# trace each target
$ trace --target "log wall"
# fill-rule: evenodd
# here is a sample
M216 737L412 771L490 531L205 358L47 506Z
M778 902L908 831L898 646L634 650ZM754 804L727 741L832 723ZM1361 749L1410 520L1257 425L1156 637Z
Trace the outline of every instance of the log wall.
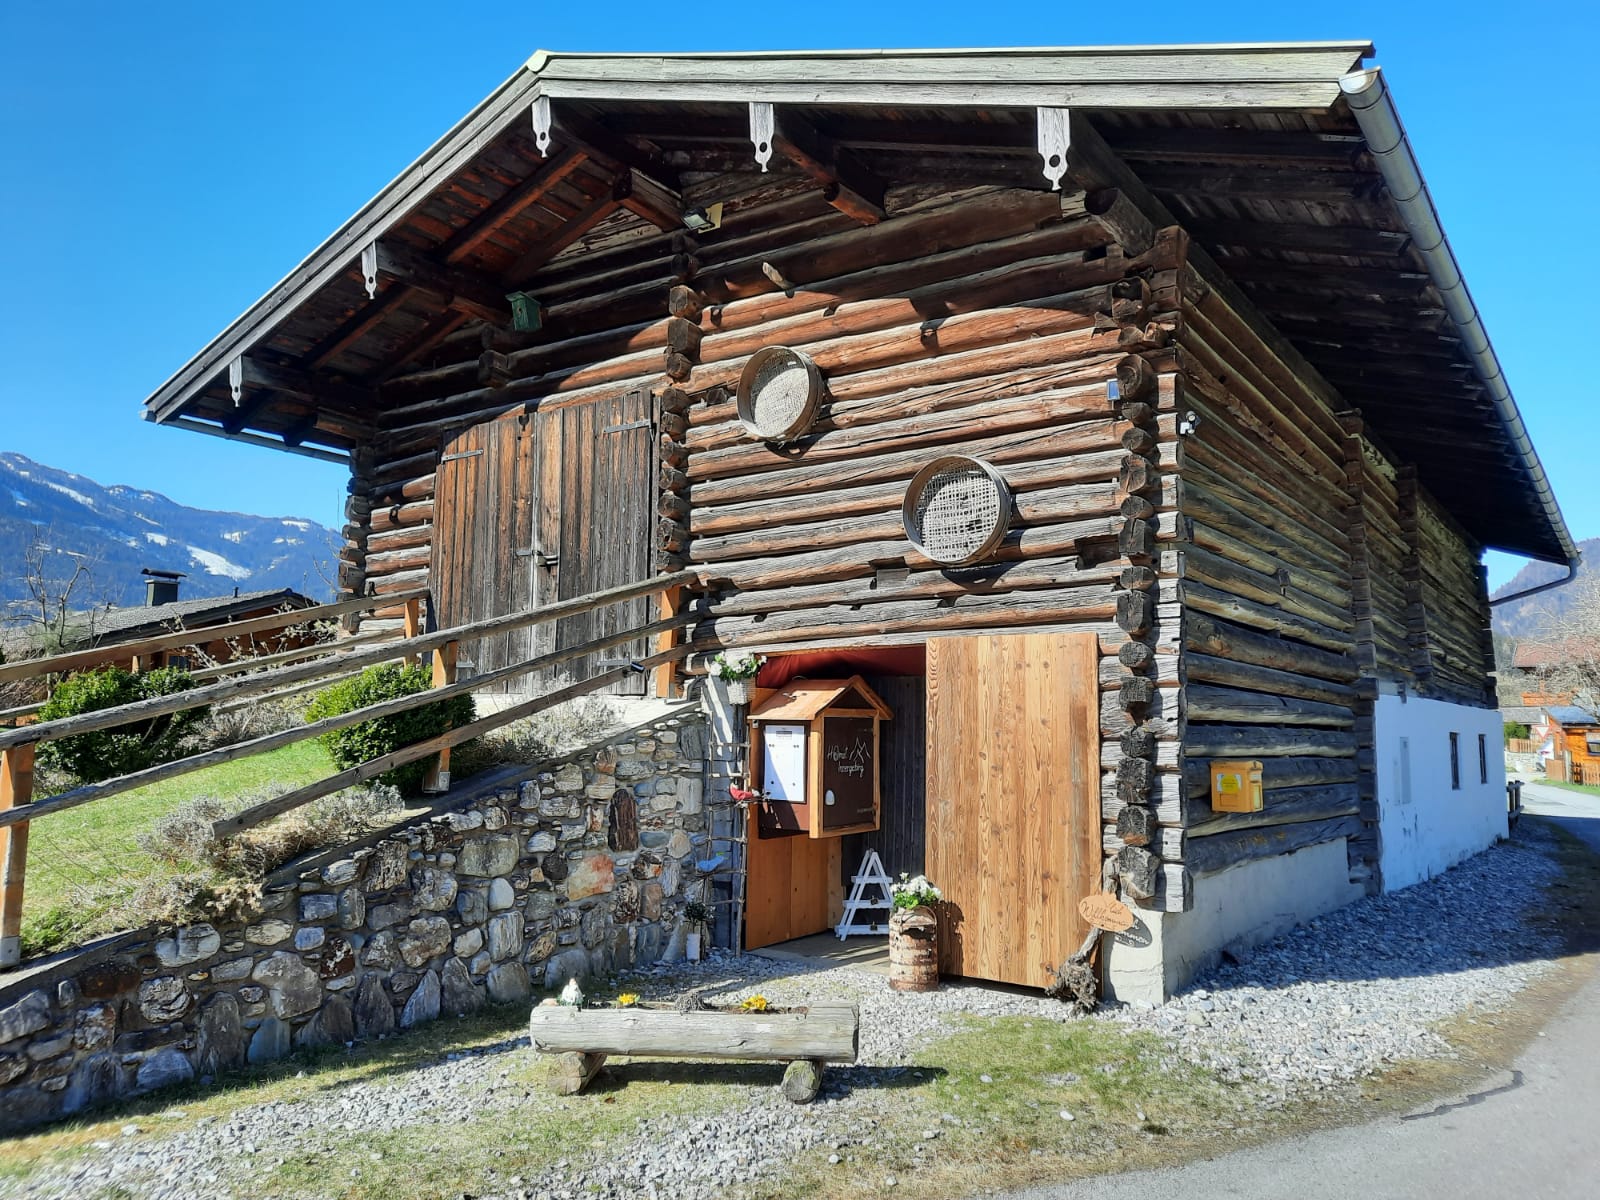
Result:
M1035 191L928 195L887 222L825 239L823 262L843 272L791 288L732 286L725 275L701 268L676 302L695 329L682 338L689 369L668 404L684 408L681 526L670 530L687 564L704 570L711 595L695 637L705 645L759 651L920 642L935 634L1077 629L1097 634L1101 650L1102 813L1107 851L1122 851L1116 825L1123 807L1155 799L1175 825L1181 816L1172 703L1177 680L1175 642L1160 640L1177 616L1175 581L1159 576L1160 547L1176 530L1176 360L1164 348L1176 317L1166 248L1133 258L1078 203ZM915 552L905 538L899 507L915 470L943 452L977 454L1000 468L1017 496L1014 526L996 553L975 567L947 570ZM812 430L781 448L755 440L738 421L730 391L750 353L776 343L810 353L827 380L827 396ZM1147 850L1127 865L1136 897L1181 907L1187 894L1176 844L1167 869Z
M909 185L889 189L887 221L863 227L828 205L803 177L732 172L684 178L689 204L724 203L724 227L698 239L619 215L568 248L528 288L546 307L537 333L465 330L442 340L426 367L387 382L379 437L356 455L341 576L345 590L387 593L429 582L438 450L448 430L646 389L653 393L660 465L655 551L660 565L701 570L698 670L722 646L760 651L916 643L938 633L1078 629L1100 638L1102 843L1134 898L1172 910L1188 905L1190 872L1346 836L1356 868L1376 859L1370 698L1379 682L1480 702L1490 661L1478 554L1414 479L1361 431L1359 418L1272 332L1190 267L1183 231L1139 227L1124 210L1033 190ZM1017 494L1015 523L998 552L975 567L945 570L910 549L898 514L907 481L935 453L975 453L998 466ZM823 371L828 391L814 428L782 448L754 440L737 420L730 391L750 353L773 343L807 350ZM1212 814L1207 801L1207 762L1223 756L1265 760L1269 802L1263 814ZM1246 833L1270 824L1294 828L1268 839Z
M1336 414L1342 406L1291 354L1258 331L1219 293L1201 285L1186 293L1180 343L1185 365L1182 410L1191 416L1180 454L1182 531L1184 823L1189 867L1198 875L1340 837L1359 839L1364 830L1359 787L1357 591L1366 581L1357 567L1361 530L1352 522L1351 484L1362 482L1361 464L1350 462L1349 435ZM1216 813L1209 806L1209 763L1215 759L1260 759L1264 765L1266 808L1260 813Z

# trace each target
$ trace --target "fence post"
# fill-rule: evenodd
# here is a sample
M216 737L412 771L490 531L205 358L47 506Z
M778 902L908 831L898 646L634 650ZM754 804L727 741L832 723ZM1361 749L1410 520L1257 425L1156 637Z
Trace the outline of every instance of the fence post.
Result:
M456 682L458 643L451 641L433 653L432 685L435 689ZM422 786L425 793L437 793L448 792L450 785L450 748L446 747L440 751L426 775Z
M28 837L28 822L20 822L0 830L0 968L14 966L21 962L20 935L24 894ZM25 743L0 752L0 810L8 810L32 802L34 743Z
M408 639L420 636L423 631L421 617L420 599L414 598L405 601L403 609L404 637ZM411 654L406 656L406 661L412 665L420 665L421 659L419 654Z
M668 699L672 697L677 678L678 662L667 662L656 668L654 675L654 690L657 698ZM682 607L683 589L679 586L662 589L658 597L658 618L664 619L678 615ZM674 647L677 643L681 630L669 630L656 635L654 653L661 653Z

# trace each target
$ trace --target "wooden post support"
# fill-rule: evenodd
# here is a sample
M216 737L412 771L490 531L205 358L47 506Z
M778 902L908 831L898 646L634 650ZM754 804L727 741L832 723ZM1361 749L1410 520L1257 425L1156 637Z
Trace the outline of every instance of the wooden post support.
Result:
M21 961L20 934L24 894L28 837L28 822L19 822L0 831L0 968L15 966ZM31 803L33 782L34 746L31 742L0 751L0 810L8 810Z
M661 664L654 673L654 690L657 698L671 699L676 689L678 669L676 661ZM663 589L658 598L658 618L664 619L676 616L681 610L683 590L680 586ZM669 630L657 635L655 649L657 653L671 649L678 643L680 630Z
M420 598L413 597L405 601L403 607L404 637L408 639L419 636L423 631L421 619ZM420 654L407 655L407 662L412 665L420 665Z
M451 641L438 649L433 653L432 684L433 688L440 688L453 684L456 680L459 643ZM439 750L437 757L424 778L422 788L425 793L446 793L450 786L450 747Z

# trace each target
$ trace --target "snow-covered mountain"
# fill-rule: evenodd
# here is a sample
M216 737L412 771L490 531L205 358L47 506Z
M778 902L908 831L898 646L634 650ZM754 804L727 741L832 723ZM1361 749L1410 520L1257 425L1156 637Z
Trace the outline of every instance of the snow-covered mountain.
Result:
M46 573L53 578L70 575L75 560L88 564L92 578L72 596L73 607L111 603L119 606L144 604L143 567L187 573L180 595L189 599L288 586L318 600L329 597L339 539L334 531L304 518L257 516L184 507L156 492L123 485L105 487L85 477L39 464L20 454L0 451L0 605L23 598L29 545L42 540L49 548Z

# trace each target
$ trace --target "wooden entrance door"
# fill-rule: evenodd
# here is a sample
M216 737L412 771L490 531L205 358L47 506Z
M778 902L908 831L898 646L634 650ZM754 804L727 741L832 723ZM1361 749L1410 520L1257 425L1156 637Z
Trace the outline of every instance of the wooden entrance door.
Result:
M653 536L657 473L652 395L645 389L588 403L537 411L541 487L536 526L538 544L537 601L545 604L648 578L653 573ZM653 620L652 599L644 597L555 622L552 649L564 649ZM574 678L583 678L650 654L648 639L641 639L566 664L560 669ZM608 689L617 694L644 695L648 676L639 673Z
M533 515L537 492L532 424L527 416L486 422L447 435L435 479L435 520L430 578L435 624L448 627L491 618L529 607L534 602ZM533 656L536 630L523 628L461 644L457 666L462 675L480 674ZM527 678L496 684L490 690L520 692L530 690Z
M435 522L430 583L438 625L450 626L532 608L649 577L653 572L652 516L657 498L652 395L642 391L469 427L447 437L436 478ZM521 629L461 646L463 664L473 674L624 630L652 619L647 597L532 629ZM560 672L577 680L650 653L646 638L561 665ZM608 689L617 694L643 695L648 676L640 674ZM523 677L502 685L502 691L527 692L539 681Z
M1076 912L1079 899L1099 888L1101 856L1099 781L1098 643L1093 633L936 637L927 643L927 875L944 892L947 921L942 933L941 968L945 973L1034 987L1049 983L1048 968L1057 966L1082 943L1088 929Z

